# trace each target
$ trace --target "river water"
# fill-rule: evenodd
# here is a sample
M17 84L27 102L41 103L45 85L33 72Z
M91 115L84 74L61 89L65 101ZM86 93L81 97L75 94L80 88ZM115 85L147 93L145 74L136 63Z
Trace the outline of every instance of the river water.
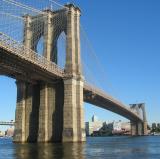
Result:
M14 144L11 139L0 139L0 159L160 159L160 136L145 136L143 137L91 137L87 138L87 142L85 143L68 143L62 144L58 143L54 144Z

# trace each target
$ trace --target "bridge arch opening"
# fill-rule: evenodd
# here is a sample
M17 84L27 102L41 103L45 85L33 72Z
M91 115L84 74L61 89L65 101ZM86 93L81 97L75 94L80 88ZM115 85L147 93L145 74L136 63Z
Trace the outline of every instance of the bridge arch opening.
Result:
M62 31L57 40L57 63L60 67L64 69L65 68L66 54L66 35L64 31Z
M35 50L38 54L43 55L44 55L44 38L45 37L41 36L37 43L36 48L36 50Z
M0 130L3 134L4 132L4 131L8 130L6 134L12 136L13 135L13 131L14 127L10 125L7 125L10 123L7 123L13 121L11 120L15 121L15 117L16 103L16 93L17 91L16 86L15 79L13 79L9 77L2 75L0 75L0 107L1 108L0 115ZM5 124L3 126L3 122L8 122Z

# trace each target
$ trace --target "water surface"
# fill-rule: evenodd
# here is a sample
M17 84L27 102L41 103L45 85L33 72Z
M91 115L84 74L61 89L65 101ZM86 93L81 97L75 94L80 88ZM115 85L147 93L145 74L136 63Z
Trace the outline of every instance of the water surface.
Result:
M58 143L54 144L48 143L50 144L14 144L11 139L0 139L0 159L160 159L160 136L146 136L144 137L91 137L87 138L87 142L85 143L68 143L62 144Z

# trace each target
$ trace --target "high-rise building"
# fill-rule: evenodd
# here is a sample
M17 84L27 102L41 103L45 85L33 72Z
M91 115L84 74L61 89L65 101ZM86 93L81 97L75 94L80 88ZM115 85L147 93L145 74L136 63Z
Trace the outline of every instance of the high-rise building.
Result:
M157 123L157 128L160 128L160 123Z
M92 117L92 122L97 122L98 121L98 117L94 115Z
M157 125L156 123L152 123L152 129L156 129Z
M8 128L6 132L6 136L11 137L14 135L14 127L9 127L11 128Z

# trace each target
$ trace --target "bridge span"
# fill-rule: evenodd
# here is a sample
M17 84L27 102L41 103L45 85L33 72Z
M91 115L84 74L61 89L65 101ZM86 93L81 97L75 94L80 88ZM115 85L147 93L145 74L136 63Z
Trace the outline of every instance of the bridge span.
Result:
M138 121L142 122L143 120L139 115L130 109L130 107L128 107L122 103L106 93L99 89L90 85L85 83L84 86L84 101L86 102L97 106L111 111L124 117L132 121L138 122L136 121Z
M0 121L0 125L9 126L14 126L15 122L11 121Z
M24 37L23 44L16 41L2 32L0 32L0 74L8 76L16 79L17 89L17 100L15 124L15 131L14 142L55 142L59 141L68 142L72 142L85 141L84 111L83 106L83 101L111 111L125 117L131 121L132 135L143 135L147 133L147 124L144 104L134 105L128 107L111 96L95 87L91 86L84 81L81 68L80 43L80 35L79 31L80 23L80 14L81 12L79 8L72 4L67 4L64 8L55 12L50 10L42 11L48 16L42 17L41 13L35 17L30 15L23 16L25 17L24 26ZM59 36L64 31L67 37L66 44L66 62L64 70L57 65L57 40ZM43 56L36 53L37 43L41 36L44 36L44 49ZM41 32L36 28L40 28Z
M6 35L2 33L0 33L0 61L1 65L0 72L2 74L6 74L12 78L24 80L35 83L38 80L47 81L53 83L58 79L63 79L67 75L63 69L59 68L59 66L52 62L48 61L45 57L41 56L32 50L27 48L23 45L19 44ZM114 98L103 91L86 83L84 83L84 101L86 102L97 106L111 111L120 115L132 121L143 121L143 119L137 114L128 107ZM16 68L12 66L12 65L16 66ZM30 76L24 76L28 74ZM18 59L18 65L17 62L17 57ZM35 70L32 68L35 67ZM46 75L46 79L45 77L44 75Z

